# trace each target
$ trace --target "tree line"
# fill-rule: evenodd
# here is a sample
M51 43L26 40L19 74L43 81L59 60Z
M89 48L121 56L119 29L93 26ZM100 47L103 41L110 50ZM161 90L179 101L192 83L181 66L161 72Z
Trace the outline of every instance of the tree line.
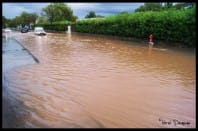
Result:
M22 12L20 16L16 16L16 17L12 19L8 19L4 16L2 16L2 26L3 28L8 27L16 27L20 25L23 26L27 24L34 24L36 19L37 19L38 15L36 13L32 13Z
M182 4L182 2L174 4L171 2L163 2L165 3L161 2L162 3L157 2L159 3L143 3L145 4L141 6L135 10L135 12L139 12L152 11L161 11L165 10L174 9L179 10L187 8L192 8L196 4L191 2L191 3L186 2L188 3L184 2Z
M8 19L4 16L2 16L2 17L3 25L2 23L3 28L8 27L16 27L20 25L30 24L43 23L50 23L52 24L54 22L66 20L68 21L75 22L78 17L73 14L73 10L70 7L63 3L52 3L46 7L42 9L41 14L39 17L36 13L31 13L23 12L19 15L21 16L16 16L16 17L12 19Z
M46 7L42 9L41 15L39 16L35 13L31 13L25 12L25 11L20 14L20 16L16 16L15 18L11 19L9 19L4 16L2 16L2 26L3 28L8 27L16 27L20 25L22 26L28 24L37 24L37 23L41 24L45 23L50 24L48 23L53 24L54 22L63 21L67 21L74 22L79 18L73 14L73 10L70 7L63 3L52 3ZM85 17L86 18L96 18L94 17L100 18L105 16L96 15L94 11L90 11Z

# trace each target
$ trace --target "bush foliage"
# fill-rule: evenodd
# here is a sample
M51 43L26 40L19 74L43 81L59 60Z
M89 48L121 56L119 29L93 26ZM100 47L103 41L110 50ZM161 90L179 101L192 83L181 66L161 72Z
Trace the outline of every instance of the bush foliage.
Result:
M174 10L175 9L170 10L166 10L158 12L149 11L145 12L127 13L122 13L117 15L111 16L104 18L100 18L81 20L77 21L75 26L73 30L79 32L80 32L99 34L113 35L120 36L129 37L144 38L148 38L149 34L152 33L154 34L154 40L163 40L169 42L179 42L183 45L181 46L191 47L195 47L196 37L196 31L195 33L196 27L196 8L190 8L192 9Z
M66 31L67 30L67 26L71 24L73 24L69 21L56 21L58 22L49 23L51 22L41 23L35 24L35 28L37 26L42 26L45 30L49 30L62 31Z

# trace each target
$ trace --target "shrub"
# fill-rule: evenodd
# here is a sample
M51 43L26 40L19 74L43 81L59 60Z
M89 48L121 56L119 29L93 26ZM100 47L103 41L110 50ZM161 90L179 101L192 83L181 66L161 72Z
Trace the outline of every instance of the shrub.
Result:
M46 30L52 30L59 31L63 31L67 30L67 26L71 24L73 24L69 21L56 21L58 22L48 23L50 22L42 23L35 24L35 26L41 26Z
M151 32L154 34L155 40L163 40L169 42L180 42L184 46L191 47L195 47L196 37L195 28L196 30L196 15L195 13L196 9L195 7L190 9L177 10L171 9L173 10L166 10L158 12L149 11L145 12L128 13L111 16L104 18L100 18L81 20L77 21L75 26L74 31L81 32L92 33L112 35L121 36L141 38L148 38L148 37Z

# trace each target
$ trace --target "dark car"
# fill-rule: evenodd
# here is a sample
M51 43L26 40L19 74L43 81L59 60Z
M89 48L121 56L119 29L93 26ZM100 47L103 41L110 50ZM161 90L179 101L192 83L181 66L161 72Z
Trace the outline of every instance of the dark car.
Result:
M27 28L22 28L21 31L21 33L26 33L30 30Z

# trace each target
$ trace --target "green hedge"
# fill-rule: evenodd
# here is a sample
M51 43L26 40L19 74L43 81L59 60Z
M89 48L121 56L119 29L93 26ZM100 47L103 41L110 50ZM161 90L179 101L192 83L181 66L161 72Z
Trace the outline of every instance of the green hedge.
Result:
M75 27L74 26L74 31L81 32L99 34L103 34L120 36L129 37L144 38L148 38L149 34L152 32L154 35L154 40L163 40L169 42L180 42L182 46L191 47L195 47L196 37L196 32L195 34L196 26L196 9L195 7L190 9L176 10L169 10L158 12L154 12L150 11L146 12L141 12L125 14L121 14L104 18L89 19L77 21Z
M67 30L67 26L71 24L73 24L69 21L56 21L58 22L48 23L41 23L35 24L35 28L37 26L42 26L45 30L49 30L62 31L66 31Z

